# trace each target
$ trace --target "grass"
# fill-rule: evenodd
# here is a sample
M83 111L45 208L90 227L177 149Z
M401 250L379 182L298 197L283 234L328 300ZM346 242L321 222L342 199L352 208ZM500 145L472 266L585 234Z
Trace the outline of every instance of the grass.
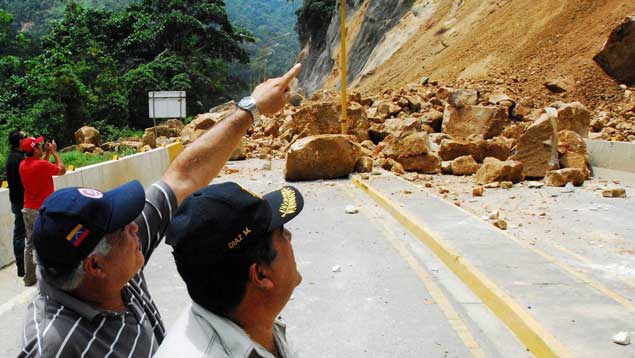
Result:
M61 158L67 168L71 165L75 168L78 168L110 160L112 159L112 152L108 155L92 155L90 156L78 151L69 151L71 152L60 153ZM51 155L51 162L53 158Z
M86 154L79 151L72 151L60 153L61 158L67 168L71 165L76 169L78 168L95 164L111 160L115 154L121 158L136 153L133 149L127 148L117 153L109 152L104 152L103 154L91 155ZM52 155L51 158L52 161Z

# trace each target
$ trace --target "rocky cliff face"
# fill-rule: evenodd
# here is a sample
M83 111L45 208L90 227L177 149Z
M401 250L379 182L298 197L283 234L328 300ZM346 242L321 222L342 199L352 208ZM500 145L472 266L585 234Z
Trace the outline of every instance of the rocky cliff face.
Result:
M399 24L403 16L409 12L413 4L413 0L351 0L347 2L348 45L349 49L348 62L348 80L351 81L357 78L366 66L375 66L384 56L372 56L389 32ZM300 55L300 60L304 63L305 69L300 77L300 81L306 92L310 94L325 85L330 85L340 77L338 71L340 51L340 14L338 5L327 31L326 36L316 41L312 39L308 42Z
M348 77L350 88L366 93L376 93L388 88L396 88L414 82L425 76L445 82L475 83L479 81L494 81L498 84L511 86L522 96L543 97L549 95L543 83L550 78L564 78L576 85L559 99L584 101L589 106L622 97L618 83L609 77L592 59L600 51L614 28L623 22L625 17L635 15L635 3L631 0L479 0L475 1L453 0L347 0ZM299 81L309 95L321 88L339 88L340 15L338 3L326 35L317 41L309 40L298 58L306 65Z

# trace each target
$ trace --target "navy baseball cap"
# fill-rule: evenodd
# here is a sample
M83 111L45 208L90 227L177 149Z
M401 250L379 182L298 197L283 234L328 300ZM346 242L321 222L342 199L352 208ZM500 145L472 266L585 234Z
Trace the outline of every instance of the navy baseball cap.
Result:
M292 186L286 186L261 197L233 182L211 185L194 193L184 200L167 229L166 242L173 246L178 265L211 260L229 253L240 253L246 242L263 238L274 230L296 217L303 209L304 201L300 192Z
M98 244L104 235L117 231L133 221L141 214L145 204L145 192L140 182L135 180L122 185L112 190L105 192L87 188L73 187L57 190L48 197L41 206L35 224L33 234L34 245L39 259L39 263L52 272L66 273L76 268L81 261L87 257Z

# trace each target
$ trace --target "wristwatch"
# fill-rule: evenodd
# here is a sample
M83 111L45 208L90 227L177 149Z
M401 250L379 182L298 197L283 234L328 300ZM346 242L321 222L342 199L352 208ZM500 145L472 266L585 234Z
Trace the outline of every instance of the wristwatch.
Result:
M250 96L249 96L242 99L238 102L237 107L250 113L252 117L253 122L252 123L254 127L261 122L261 116L256 104L255 100Z

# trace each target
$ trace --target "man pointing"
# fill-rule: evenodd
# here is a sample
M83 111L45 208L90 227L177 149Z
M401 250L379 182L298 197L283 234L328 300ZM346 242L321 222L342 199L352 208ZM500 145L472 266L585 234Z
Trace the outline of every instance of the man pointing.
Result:
M145 192L139 182L134 181L104 193L88 188L65 188L54 193L41 205L33 236L38 263L39 293L27 309L23 347L19 357L149 357L155 353L165 334L163 323L146 284L143 271L154 250L163 237L169 222L183 200L192 193L206 186L220 171L246 132L259 118L260 113L270 115L279 111L290 98L289 84L302 68L297 64L284 76L270 80L258 86L251 95L239 103L239 109L226 119L220 122L189 146L174 161L159 180Z

